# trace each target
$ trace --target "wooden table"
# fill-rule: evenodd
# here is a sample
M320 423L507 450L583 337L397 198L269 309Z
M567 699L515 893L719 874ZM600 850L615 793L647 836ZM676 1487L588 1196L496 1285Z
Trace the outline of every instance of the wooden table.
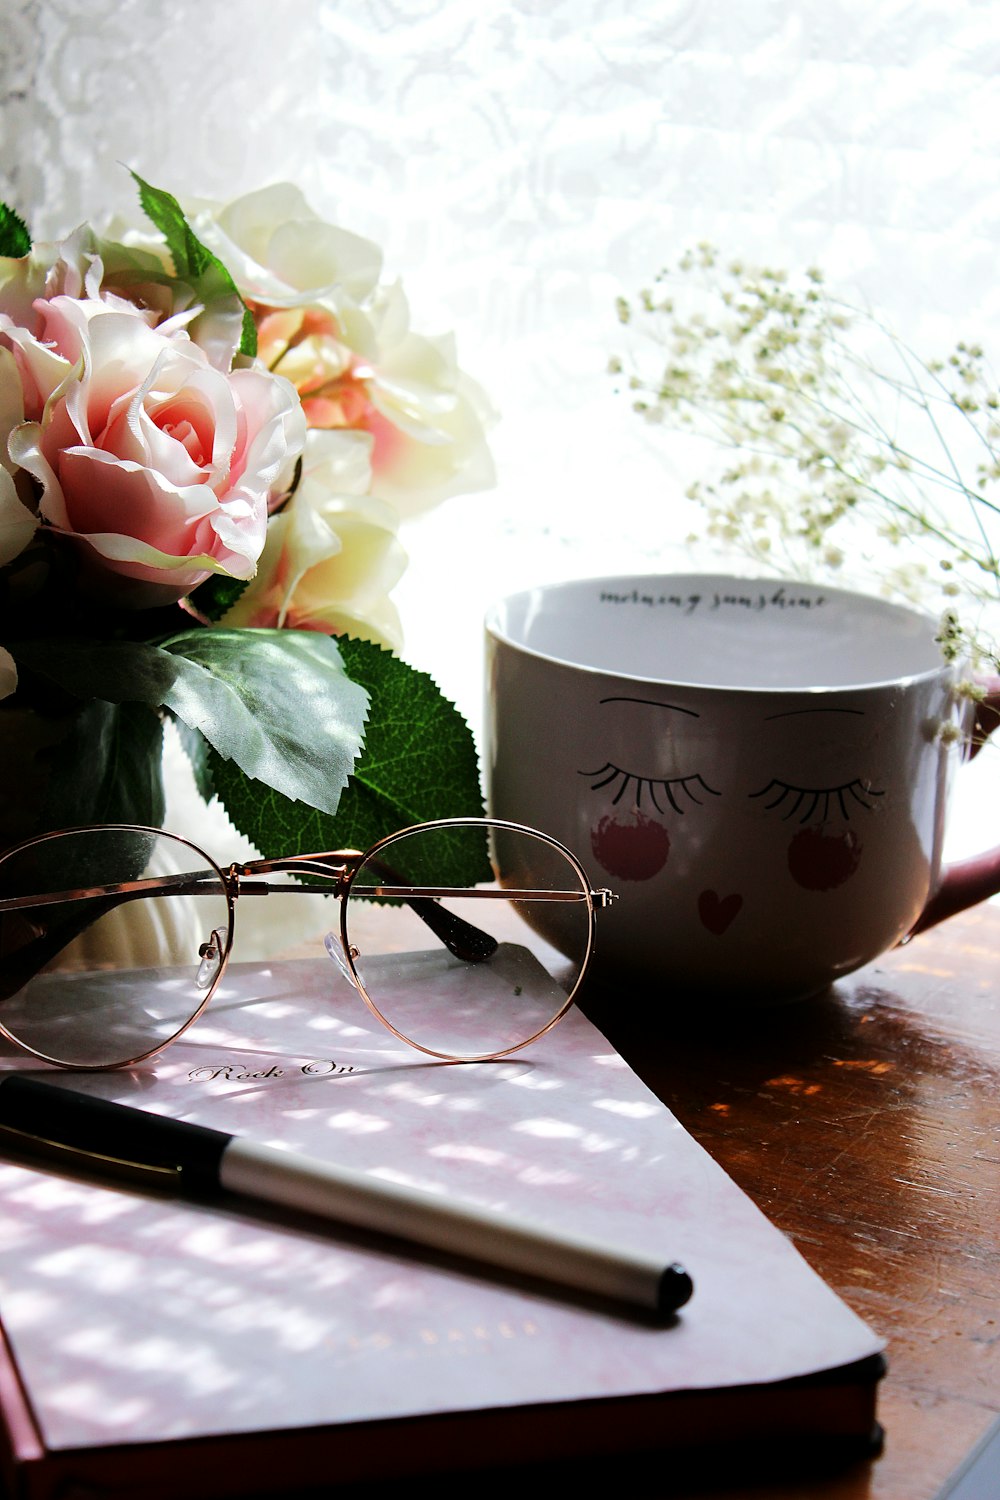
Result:
M1000 1411L1000 910L986 906L939 926L855 975L823 1000L723 1024L715 1014L709 1030L651 1025L638 1014L625 987L591 989L584 1007L632 1066L840 1295L888 1341L889 1372L880 1389L879 1408L886 1436L883 1456L830 1478L696 1491L705 1500L929 1500ZM660 1494L684 1494L665 1479Z

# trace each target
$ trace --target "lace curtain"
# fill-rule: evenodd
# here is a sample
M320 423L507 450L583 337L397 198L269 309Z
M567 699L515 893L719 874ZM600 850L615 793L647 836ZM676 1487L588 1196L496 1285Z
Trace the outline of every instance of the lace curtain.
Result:
M37 236L54 234L103 209L132 209L134 192L123 162L175 193L225 198L282 177L297 181L318 212L377 240L406 287L420 332L456 331L461 364L485 386L500 417L492 438L500 479L494 492L452 500L407 530L411 566L397 593L411 662L430 670L476 725L480 721L482 608L492 598L547 577L692 564L680 543L689 525L681 494L692 473L682 449L648 434L612 390L605 366L619 339L614 298L642 286L665 259L703 238L741 256L799 268L817 260L844 292L877 304L918 349L943 353L962 335L1000 345L1000 297L996 273L1000 192L1000 32L991 0L600 0L174 0L0 0L0 197L20 210Z

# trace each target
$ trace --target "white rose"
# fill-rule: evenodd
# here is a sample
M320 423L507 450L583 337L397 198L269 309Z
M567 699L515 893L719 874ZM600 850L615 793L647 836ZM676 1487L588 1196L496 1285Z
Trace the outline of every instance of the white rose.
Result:
M428 338L410 331L408 304L400 286L383 288L367 307L356 307L349 319L319 306L279 309L259 319L259 354L269 368L286 376L298 390L310 428L363 430L372 436L372 494L391 503L400 518L409 518L453 495L490 488L496 478L484 431L494 415L480 390L458 369L452 337Z
M388 596L405 569L406 555L396 536L396 516L390 507L366 493L370 480L370 438L357 432L308 432L299 487L283 510L271 518L256 576L222 620L223 625L308 629L334 634L346 633L396 648L402 643L398 613Z
M222 207L202 203L189 208L189 218L196 235L227 267L244 297L270 307L288 307L317 302L339 306L345 298L358 302L374 290L381 271L381 254L375 243L321 220L296 186L283 182L247 194Z
M18 496L12 476L5 468L0 467L0 567L5 566L20 554L30 542L39 523L37 518L22 502Z

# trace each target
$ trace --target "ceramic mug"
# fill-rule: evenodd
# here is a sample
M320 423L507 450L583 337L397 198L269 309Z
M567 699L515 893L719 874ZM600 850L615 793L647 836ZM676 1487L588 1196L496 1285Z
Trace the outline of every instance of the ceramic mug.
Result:
M500 603L487 615L486 771L490 813L536 826L566 843L584 861L595 884L611 887L620 899L600 916L599 965L666 978L681 990L768 1001L808 996L868 962L910 933L1000 890L1000 848L943 871L941 856L951 771L970 747L974 713L936 643L933 619L873 597L808 584L684 574L593 579L530 589ZM500 872L521 884L530 871Z

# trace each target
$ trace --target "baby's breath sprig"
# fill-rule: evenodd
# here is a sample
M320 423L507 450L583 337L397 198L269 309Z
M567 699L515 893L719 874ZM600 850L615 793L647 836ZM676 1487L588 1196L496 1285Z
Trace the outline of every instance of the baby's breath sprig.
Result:
M947 359L925 362L874 313L830 295L817 268L800 273L723 261L715 247L704 244L688 250L634 298L618 298L618 320L629 329L629 351L611 358L609 369L645 422L690 432L731 451L708 477L695 480L687 494L705 510L707 536L771 572L810 576L839 574L852 583L942 611L941 649L955 658L971 653L998 666L988 618L1000 602L1000 394L981 346L960 341ZM887 545L896 549L897 561L886 564Z

